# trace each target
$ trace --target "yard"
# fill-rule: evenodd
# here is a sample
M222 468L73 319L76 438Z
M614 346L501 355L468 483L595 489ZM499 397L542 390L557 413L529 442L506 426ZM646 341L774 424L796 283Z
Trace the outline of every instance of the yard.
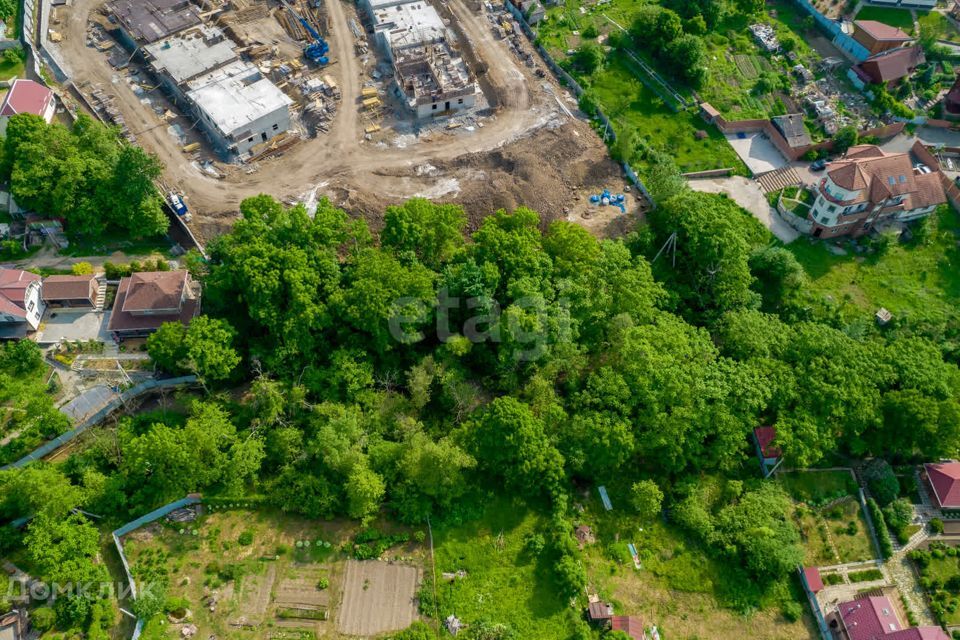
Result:
M837 504L825 509L812 508L805 505L796 505L793 517L801 534L805 550L804 565L829 566L843 563L864 561L874 559L875 553L865 518L857 500L851 496Z
M636 78L635 72L631 70L632 62L623 55L613 54L604 69L596 73L588 93L603 109L613 122L617 136L632 130L652 145L672 155L683 173L710 169L732 167L737 174L747 175L746 168L719 131L703 122L696 113L689 111L673 112L664 105L661 99ZM697 139L697 133L703 129L708 135L703 139ZM642 166L637 166L638 171L642 174Z
M797 241L787 246L803 266L811 280L811 289L823 297L831 297L840 307L845 316L872 315L881 307L887 308L895 318L908 317L913 320L942 321L955 315L960 299L960 253L956 244L960 231L960 218L949 205L943 205L930 219L931 230L927 241L915 241L908 244L894 243L883 255L859 256L850 251L848 255L839 256L829 252L821 242Z
M960 32L954 24L945 16L941 13L936 11L932 11L918 17L921 33L933 32L937 40L944 40L952 42L960 42Z
M689 539L689 535L661 520L639 526L635 518L617 511L606 512L592 502L587 514L598 540L584 549L588 580L588 590L613 603L617 615L640 615L651 624L656 624L663 637L721 640L737 640L745 637L778 640L812 637L814 632L808 615L795 622L787 621L780 608L790 602L802 602L798 587L788 579L766 591L756 590L750 579L733 567L708 555ZM642 567L636 570L627 547L628 541L636 546Z
M892 8L872 6L863 6L854 18L857 20L872 20L881 22L890 26L899 28L909 34L913 32L914 26L912 14L909 9ZM923 13L918 10L918 14Z
M960 558L956 547L948 547L941 543L932 543L928 550L915 550L910 554L921 576L921 585L926 589L930 599L932 612L941 624L952 625L960 625Z
M820 506L826 503L844 496L851 495L856 491L856 483L850 471L842 470L813 470L805 471L784 472L777 475L777 480L790 497L796 501L806 503L812 506Z
M573 629L572 618L580 613L567 606L555 590L549 571L527 548L527 541L547 523L524 505L511 504L509 500L502 499L488 505L481 519L469 521L460 526L436 526L433 531L436 566L436 605L433 611L425 603L424 610L435 615L439 621L454 613L468 625L484 619L490 623L510 625L518 638L526 640L567 640ZM429 573L425 579L424 598L432 591Z
M205 515L195 522L178 523L156 522L125 537L125 550L138 585L165 590L168 613L177 616L189 610L188 622L197 626L197 637L261 638L266 637L307 638L321 637L340 638L342 632L380 633L408 626L416 615L414 599L422 550L418 544L390 549L386 555L404 559L397 563L347 560L350 538L355 532L354 524L305 520L269 511L221 510ZM180 634L180 626L156 620L147 629L161 638ZM365 612L358 620L356 613L361 609Z

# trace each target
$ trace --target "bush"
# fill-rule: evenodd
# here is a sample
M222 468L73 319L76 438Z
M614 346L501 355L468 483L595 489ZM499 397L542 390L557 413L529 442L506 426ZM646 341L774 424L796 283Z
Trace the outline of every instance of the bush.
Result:
M254 536L252 531L246 530L240 534L238 539L238 543L243 546L248 546L252 544L254 540Z
M581 32L581 36L586 39L594 39L598 37L599 33L597 28L595 24L591 24Z
M56 617L54 610L49 607L40 607L31 612L31 621L34 628L42 633L52 629L54 625Z
M930 531L935 534L942 534L944 531L944 524L941 518L932 518L929 522Z
M793 623L800 619L802 615L803 609L796 601L784 602L781 608L782 614L787 621Z
M328 577L323 577L319 579L317 586L318 589L323 590L328 589L330 584Z
M885 507L899 496L900 486L892 468L887 461L880 458L875 458L868 461L864 466L863 474L870 492L880 506Z
M88 262L79 262L74 264L71 268L71 273L78 276L87 275L91 275L94 273L94 269L92 265Z

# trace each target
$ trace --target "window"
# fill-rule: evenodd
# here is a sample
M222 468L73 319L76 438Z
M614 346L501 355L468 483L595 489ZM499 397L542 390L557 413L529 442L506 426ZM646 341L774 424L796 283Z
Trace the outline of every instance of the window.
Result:
M458 100L458 104L463 104L463 102L464 102L462 98L461 98L459 99Z
M27 308L28 311L32 311L34 309L35 303L34 301L30 301Z
M249 138L248 138L247 142L252 143L254 141L254 137L252 136Z
M438 105L437 104L433 104L432 107L433 110L436 110Z
M275 131L278 131L279 127L279 125L278 124L274 124L272 128L274 132Z
M891 185L895 185L896 183L896 179L894 176L890 176L888 179L889 184Z
M837 209L837 207L836 206L831 204L827 207L827 211L830 213L834 213Z

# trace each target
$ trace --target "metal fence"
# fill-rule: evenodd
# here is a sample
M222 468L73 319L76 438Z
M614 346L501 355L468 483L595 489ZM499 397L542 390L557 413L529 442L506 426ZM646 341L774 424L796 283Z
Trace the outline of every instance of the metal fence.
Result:
M584 90L576 80L554 60L544 47L536 42L536 35L520 11L509 2L504 4L516 20L524 33L528 38L547 66L561 82L570 88L578 99L584 94ZM633 169L627 162L623 162L623 168L627 176L653 208L657 205L642 181ZM604 127L611 140L615 141L617 137L611 121L597 105L595 117ZM665 103L675 111L671 101L664 99ZM649 87L649 81L640 76L640 80ZM650 87L654 92L660 95L659 91Z
M200 503L202 499L198 496L187 496L186 498L170 503L132 521L124 525L112 532L112 537L123 567L130 589L131 596L135 601L137 597L136 585L120 538L148 524L157 520L178 509ZM131 640L137 640L142 632L144 620L138 618Z
M17 461L0 468L0 471L22 467L31 462L42 459L75 439L85 431L101 422L108 416L126 403L141 395L163 389L192 385L197 382L197 377L192 375L162 380L150 380L135 386L121 393L91 416L85 419L71 430L49 441Z
M861 63L871 55L866 48L842 30L840 22L826 17L815 8L809 0L793 0L797 5L814 18L816 24L830 35L835 46Z

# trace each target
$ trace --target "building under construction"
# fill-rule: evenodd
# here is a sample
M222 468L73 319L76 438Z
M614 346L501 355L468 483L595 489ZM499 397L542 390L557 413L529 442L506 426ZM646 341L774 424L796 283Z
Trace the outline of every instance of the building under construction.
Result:
M452 35L435 9L424 0L363 0L364 7L371 20L376 40L393 67L398 92L418 118L445 115L475 106L477 89L476 84L465 62L453 45Z
M287 133L291 126L290 107L293 101L252 63L241 60L236 44L218 27L183 17L193 15L194 5L185 8L168 0L146 0L147 16L141 15L142 7L132 10L132 0L119 0L110 7L115 11L126 11L114 15L149 66L160 84L177 105L195 118L215 149L227 158L246 159L255 147ZM160 28L148 16L166 15L169 28ZM167 13L158 13L158 7L167 7ZM154 41L153 36L163 36Z

